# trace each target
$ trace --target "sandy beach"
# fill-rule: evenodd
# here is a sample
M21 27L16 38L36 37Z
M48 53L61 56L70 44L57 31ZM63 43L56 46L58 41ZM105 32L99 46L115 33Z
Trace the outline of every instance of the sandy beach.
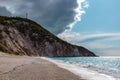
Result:
M39 57L31 57L23 56L5 55L1 53L0 54L1 54L0 57L0 80L82 80L84 79L79 79L81 78L76 75L66 70L59 67L53 63L42 59Z

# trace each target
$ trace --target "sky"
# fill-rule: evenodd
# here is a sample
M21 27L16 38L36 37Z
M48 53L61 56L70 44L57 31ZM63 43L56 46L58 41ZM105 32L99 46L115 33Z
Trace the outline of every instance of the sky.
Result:
M25 14L28 13L28 18L29 18L37 22L45 28L60 38L74 44L78 45L83 46L94 52L96 54L100 56L120 56L120 10L120 0L0 0L0 15L7 16L16 16L25 17Z

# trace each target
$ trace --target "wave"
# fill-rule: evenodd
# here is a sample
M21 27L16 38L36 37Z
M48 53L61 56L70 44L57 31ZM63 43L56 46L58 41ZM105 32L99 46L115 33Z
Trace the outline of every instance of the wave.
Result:
M113 77L118 78L118 80L120 80L120 71L115 70L117 69L112 69L112 70L99 67L97 67L90 65L86 65L88 66L83 66L81 67L87 68L91 70L96 71L100 73L106 74L110 76L115 76Z
M47 58L43 57L41 58L52 62L56 64L57 65L59 65L57 66L65 69L77 75L86 80L120 80L119 78L116 78L110 75L108 75L104 73L103 74L101 69L101 72L97 70L99 69L94 70L92 69L93 67L89 65L88 67L84 66L86 67L80 66L79 65L81 64L73 64L71 63L58 60L54 60L50 58Z

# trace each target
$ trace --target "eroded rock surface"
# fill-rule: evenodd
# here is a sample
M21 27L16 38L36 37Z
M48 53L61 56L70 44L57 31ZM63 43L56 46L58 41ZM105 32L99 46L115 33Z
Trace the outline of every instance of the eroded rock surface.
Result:
M50 33L50 32L43 28L41 26L34 22L30 20L21 18L5 18L2 20L0 20L0 51L6 52L12 54L21 55L38 56L45 56L54 57L58 57L65 56L63 57L74 56L95 56L95 54L83 47L70 44L58 38L54 35Z

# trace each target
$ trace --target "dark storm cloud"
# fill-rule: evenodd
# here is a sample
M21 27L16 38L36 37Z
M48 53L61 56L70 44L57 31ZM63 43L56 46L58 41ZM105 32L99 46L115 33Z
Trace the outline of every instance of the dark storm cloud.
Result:
M47 29L56 34L57 34L65 30L67 25L75 20L74 19L75 14L74 10L77 6L76 0L35 0L37 1L31 0L32 1L28 0L24 2L26 4L23 4L17 8L16 7L16 11L19 10L20 12L20 14L18 13L20 15L24 15L26 11L27 12L28 12L30 19L31 17L34 21L35 20L45 27Z
M44 27L52 32L56 34L63 32L66 28L69 28L66 26L75 21L75 17L76 13L75 10L78 6L77 0L0 0L1 1L0 5L4 6L11 11L13 15L18 16L26 17L25 16L25 14L28 13L28 18L32 19L36 21Z
M0 7L0 16L10 16L12 14L4 7Z

